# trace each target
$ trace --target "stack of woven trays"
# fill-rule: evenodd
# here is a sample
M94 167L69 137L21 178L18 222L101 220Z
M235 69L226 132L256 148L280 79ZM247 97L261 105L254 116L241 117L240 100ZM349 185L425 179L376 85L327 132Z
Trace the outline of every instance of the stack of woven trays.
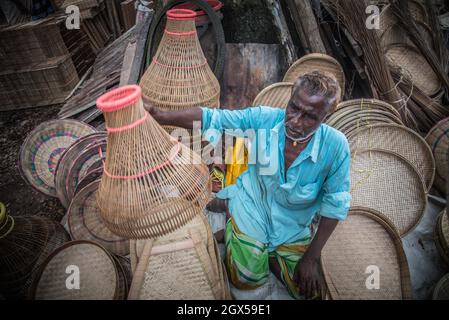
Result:
M449 265L449 219L445 209L439 216L435 227L434 236L436 246L439 253L445 262Z
M77 84L80 78L92 64L95 57L85 34L79 30L68 30L65 26L65 16L56 15L44 19L0 29L0 46L2 50L2 59L0 63L0 98L2 102L0 110L5 110L54 104L62 102Z
M435 159L436 165L436 172L435 177L434 186L443 197L446 197L447 191L448 161L449 137L449 118L447 118L442 120L433 127L429 132L425 138L431 149Z
M380 15L380 28L378 32L384 52L391 65L399 67L410 77L414 84L426 94L439 102L444 94L444 90L440 81L430 65L407 35L406 31L399 25L391 7L388 4L382 11ZM428 42L429 48L433 48L433 35L430 26L429 15L421 1L408 1L409 10L419 31L422 33L423 39Z

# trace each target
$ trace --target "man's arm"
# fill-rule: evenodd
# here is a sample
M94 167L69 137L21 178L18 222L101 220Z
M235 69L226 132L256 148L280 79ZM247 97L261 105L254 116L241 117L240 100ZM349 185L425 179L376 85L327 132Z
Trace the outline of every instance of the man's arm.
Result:
M200 108L196 107L178 111L172 111L168 112L152 106L148 104L144 104L144 107L153 117L160 125L167 125L181 127L187 129L193 129L193 121L202 121L202 111Z
M313 298L314 294L321 292L321 280L319 271L320 269L320 258L322 249L338 224L338 220L324 217L321 217L318 229L316 234L309 247L295 269L293 280L297 283L300 289L300 294L304 295L306 299Z

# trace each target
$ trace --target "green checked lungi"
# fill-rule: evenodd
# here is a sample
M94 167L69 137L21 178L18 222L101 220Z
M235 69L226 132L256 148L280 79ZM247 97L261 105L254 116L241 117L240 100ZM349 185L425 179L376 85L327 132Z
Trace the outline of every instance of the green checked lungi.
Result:
M236 288L241 289L254 289L262 285L267 281L269 274L269 257L275 257L279 264L281 269L281 278L289 293L294 299L300 299L298 286L293 280L294 271L297 264L309 246L311 241L310 237L296 242L279 246L275 251L269 252L266 244L258 241L242 233L232 218L227 221L225 233L226 253L226 267L231 281Z

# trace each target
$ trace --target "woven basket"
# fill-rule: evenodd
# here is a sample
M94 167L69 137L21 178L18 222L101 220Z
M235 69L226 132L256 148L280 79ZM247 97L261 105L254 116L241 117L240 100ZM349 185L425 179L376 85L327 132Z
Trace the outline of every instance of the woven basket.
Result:
M132 285L128 299L154 300L178 299L225 299L231 297L225 280L224 271L216 249L215 240L206 218L199 214L188 224L174 232L154 240L136 241L134 250L137 256L137 260Z
M101 217L96 198L96 194L99 185L99 181L94 181L81 190L73 199L67 213L68 226L73 240L87 240L94 241L100 244L109 251L114 254L123 256L129 254L129 242L128 240L115 235L106 227Z
M102 161L91 166L89 170L86 174L86 176L81 179L80 180L77 185L74 194L74 196L79 192L85 187L91 183L97 180L101 179L103 172L103 168Z
M152 62L142 77L140 83L143 94L143 98L154 106L167 110L179 110L194 107L219 107L220 86L208 64L201 47L197 34L194 20L196 16L195 11L183 9L172 9L167 12L167 24L161 41Z
M329 73L333 74L339 83L341 90L341 94L343 97L345 90L345 78L344 71L342 67L338 61L331 57L327 55L318 53L313 53L304 56L292 64L286 73L283 79L283 82L290 82L294 83L299 77L305 74L315 71L319 71L325 73Z
M287 82L282 82L280 83L276 83L269 86L263 89L256 97L253 102L253 106L266 106L279 108L286 109L291 98L293 86L293 83Z
M426 186L426 190L429 191L432 185L435 173L435 161L430 148L423 138L413 131L403 126L394 124L377 124L363 127L356 130L347 135L350 145L352 154L360 150L379 149L394 152L400 155L409 161L420 174L424 181Z
M106 161L97 197L98 204L105 224L114 233L124 238L143 239L157 237L173 231L184 225L203 210L209 200L211 185L207 166L201 163L200 156L169 136L143 108L140 87L133 85L115 89L97 99L97 105L104 113L108 134Z
M360 207L352 207L346 220L339 223L322 250L321 262L325 280L330 298L336 300L366 300L370 299L381 300L392 300L411 299L411 287L409 270L405 254L403 250L401 239L391 222L379 213L371 209ZM370 274L369 267L374 266L379 269L379 289L369 289L367 285Z
M371 150L360 150L352 155L351 168L351 185L352 205L372 208L378 211L392 221L401 236L405 236L409 232L418 224L422 217L426 208L427 200L425 186L420 175L408 161L398 154L393 152L382 150L373 149Z
M95 132L97 133L90 134L76 141L69 147L64 151L60 158L56 167L54 177L56 193L62 205L67 208L70 203L70 200L67 194L67 185L66 181L69 180L68 174L71 166L76 157L78 157L80 153L90 145L98 141L106 141L106 134L101 132Z
M446 118L438 123L430 130L425 139L429 145L435 158L436 170L434 185L443 195L446 195L446 178L448 174L448 163L449 135L449 118Z
M64 150L74 143L74 142L82 137L95 132L94 128L84 123L74 120L52 120L43 123L38 126L28 135L21 148L19 155L19 168L24 179L33 187L37 190L47 195L57 197L56 192L54 178L55 170L60 157Z
M15 217L4 215L0 220L0 293L6 297L16 299L22 299L27 298L32 281L36 275L37 270L50 253L65 242L70 240L70 238L61 225L48 218L37 216L23 216Z
M449 265L449 217L448 219L445 209L438 217L436 225L434 234L435 244L440 255L445 262Z
M437 284L434 290L433 295L433 300L449 300L449 274L446 274Z
M396 45L392 45L385 49L385 53L391 65L401 68L409 74L413 83L427 95L429 96L434 95L441 89L441 83L436 74L425 58L414 47L404 44L398 44Z
M120 274L116 261L104 248L95 242L85 241L72 241L60 247L49 256L41 268L40 273L33 284L32 297L37 300L101 300L124 299L126 296L126 286L124 273ZM73 289L67 288L66 282L70 274L75 275L74 271L67 273L66 271L68 266L76 266L79 270L79 289ZM74 282L67 281L72 284Z

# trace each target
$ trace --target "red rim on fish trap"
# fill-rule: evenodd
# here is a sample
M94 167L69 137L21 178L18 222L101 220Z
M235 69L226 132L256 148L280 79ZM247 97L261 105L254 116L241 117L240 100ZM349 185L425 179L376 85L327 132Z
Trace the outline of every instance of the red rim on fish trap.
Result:
M163 128L145 111L141 97L141 88L136 85L129 85L108 92L97 100L97 107L104 112L108 136L106 160L97 198L103 219L107 227L116 234L126 238L147 238L157 237L173 231L184 225L202 211L209 200L211 186L207 166L201 163L201 157L167 134Z
M219 107L220 89L219 83L208 64L198 38L194 20L196 16L195 11L184 9L172 9L167 12L167 22L162 39L152 62L140 80L144 100L150 102L153 106L168 110L179 110L198 106Z

